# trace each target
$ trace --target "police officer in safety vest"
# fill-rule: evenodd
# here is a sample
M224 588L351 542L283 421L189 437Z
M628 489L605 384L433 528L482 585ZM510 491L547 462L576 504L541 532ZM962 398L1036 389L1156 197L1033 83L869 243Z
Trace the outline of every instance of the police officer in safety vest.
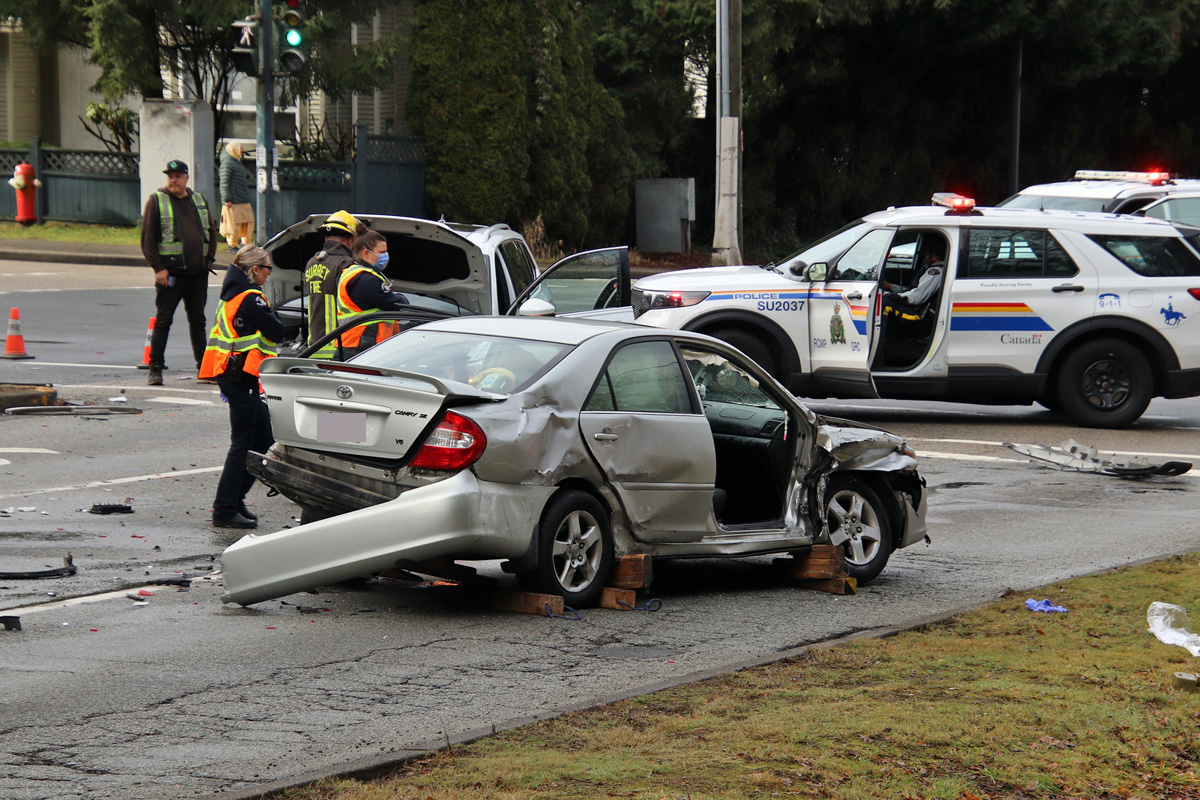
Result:
M274 443L268 410L260 395L258 378L260 363L276 355L278 342L284 333L282 323L270 308L260 288L271 272L270 256L260 246L246 245L239 250L225 276L213 326L210 333L200 372L201 377L215 379L229 404L231 440L212 509L212 524L221 528L255 528L258 518L246 507L245 497L255 480L247 471L246 460L248 451L265 452Z
M204 354L206 325L205 308L209 272L216 255L217 239L217 220L204 196L187 188L189 173L188 164L180 160L171 160L166 167L167 184L150 196L142 213L141 251L155 274L156 317L150 343L149 385L161 385L168 337L178 303L183 301L188 322L193 353L197 369Z
M354 236L366 228L347 212L343 210L330 215L320 229L327 236L321 249L306 264L302 284L302 292L306 297L308 331L307 344L311 345L335 328L337 323L336 298L338 282L342 272L354 261L351 246Z
M353 265L343 271L338 283L337 300L337 325L342 326L356 318L379 311L394 311L409 303L404 295L391 290L389 281L382 272L388 264L387 239L376 230L368 230L355 239L354 248L356 258ZM398 332L393 324L384 322L366 325L348 330L341 335L342 352L348 356L347 350L365 349Z

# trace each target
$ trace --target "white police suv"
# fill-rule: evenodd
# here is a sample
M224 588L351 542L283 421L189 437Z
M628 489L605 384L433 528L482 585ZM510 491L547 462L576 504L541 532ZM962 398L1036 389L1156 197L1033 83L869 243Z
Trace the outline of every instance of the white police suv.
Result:
M1135 213L1155 201L1181 191L1200 191L1200 180L1176 178L1169 173L1161 171L1141 172L1097 170L1078 170L1070 181L1031 185L1000 203L998 207L1052 210L1100 211L1122 213Z
M798 395L813 397L876 397L1006 404L1044 403L1086 427L1123 427L1138 419L1154 396L1182 397L1200 394L1200 228L1149 218L1106 213L975 207L972 200L955 195L936 195L934 206L893 208L866 216L778 263L669 272L640 279L632 289L634 313L639 324L706 332L740 348ZM938 252L945 261L930 268L924 255Z

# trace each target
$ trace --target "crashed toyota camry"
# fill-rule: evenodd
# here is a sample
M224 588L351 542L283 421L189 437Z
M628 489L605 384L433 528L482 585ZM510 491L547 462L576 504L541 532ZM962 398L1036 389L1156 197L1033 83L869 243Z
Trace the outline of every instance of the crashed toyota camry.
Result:
M268 453L250 455L252 473L300 505L302 525L271 533L250 533L224 551L225 601L246 605L428 560L498 560L527 589L560 595L573 607L596 603L615 559L632 553L663 557L718 557L795 552L828 542L844 548L849 574L863 583L879 575L892 551L925 538L925 488L913 453L899 437L867 426L816 416L738 350L710 336L602 321L519 317L460 317L413 326L342 362L277 357L264 363L261 376L277 441Z

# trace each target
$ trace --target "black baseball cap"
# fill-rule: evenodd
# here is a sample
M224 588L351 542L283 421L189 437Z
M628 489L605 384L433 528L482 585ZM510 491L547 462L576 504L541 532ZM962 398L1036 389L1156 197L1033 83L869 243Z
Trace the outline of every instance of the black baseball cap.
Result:
M179 172L185 174L189 174L189 169L187 163L177 159L173 159L167 163L166 169L162 170L164 174L172 172Z

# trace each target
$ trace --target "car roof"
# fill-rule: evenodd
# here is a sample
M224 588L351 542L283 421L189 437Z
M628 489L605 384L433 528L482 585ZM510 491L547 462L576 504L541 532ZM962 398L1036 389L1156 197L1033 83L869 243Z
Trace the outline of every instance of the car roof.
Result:
M872 224L895 226L927 225L933 227L1001 226L1010 227L1072 229L1084 231L1112 231L1116 229L1126 230L1129 234L1168 235L1176 231L1174 224L1163 220L1105 212L979 207L971 213L948 213L945 208L938 206L918 206L887 209L867 215L864 220Z
M433 330L468 334L539 340L558 344L577 345L589 339L611 332L622 331L634 334L662 334L662 331L631 323L591 319L571 319L555 317L487 316L463 316L424 324L419 329L424 331Z
M1182 179L1162 183L1134 180L1073 180L1032 185L1019 190L1018 195L1038 195L1060 197L1106 199L1121 197L1122 195L1143 193L1150 194L1174 193L1186 189L1200 189L1200 180L1188 179Z

